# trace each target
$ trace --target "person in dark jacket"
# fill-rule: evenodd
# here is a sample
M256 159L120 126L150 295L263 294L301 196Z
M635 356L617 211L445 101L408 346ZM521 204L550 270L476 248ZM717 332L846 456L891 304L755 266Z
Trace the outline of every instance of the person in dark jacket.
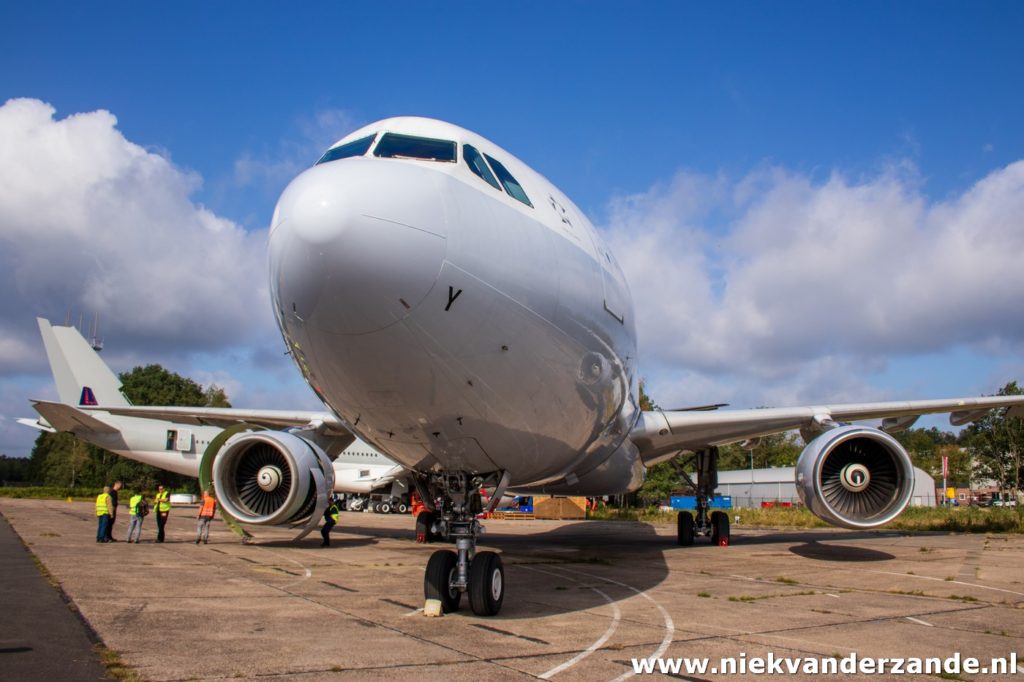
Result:
M113 536L113 527L116 520L118 503L118 492L123 486L122 481L115 481L111 487L109 493L111 500L110 519L106 531L106 538L108 542L114 542L118 541Z

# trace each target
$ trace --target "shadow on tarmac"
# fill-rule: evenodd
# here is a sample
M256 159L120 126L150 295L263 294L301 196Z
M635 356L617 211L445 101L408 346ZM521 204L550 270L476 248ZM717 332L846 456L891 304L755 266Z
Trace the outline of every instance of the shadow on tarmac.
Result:
M809 559L834 562L872 562L893 560L895 556L889 553L866 548L844 545L838 545L822 544L816 541L812 541L805 544L792 547L788 550L799 556Z

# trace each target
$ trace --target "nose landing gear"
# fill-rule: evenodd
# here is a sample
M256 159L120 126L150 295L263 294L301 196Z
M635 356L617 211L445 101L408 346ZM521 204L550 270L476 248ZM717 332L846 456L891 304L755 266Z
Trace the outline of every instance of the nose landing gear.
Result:
M424 578L424 595L426 600L439 600L444 614L458 611L463 593L468 593L471 610L478 616L494 616L500 611L504 599L505 583L503 563L499 555L491 551L476 552L476 540L485 530L475 516L484 511L479 488L486 483L482 478L461 473L431 475L430 480L417 485L429 491L422 499L436 501L436 509L422 512L417 519L417 539L455 541L456 551L446 549L434 552L428 562ZM507 484L507 476L502 476L492 497L492 506L500 499Z

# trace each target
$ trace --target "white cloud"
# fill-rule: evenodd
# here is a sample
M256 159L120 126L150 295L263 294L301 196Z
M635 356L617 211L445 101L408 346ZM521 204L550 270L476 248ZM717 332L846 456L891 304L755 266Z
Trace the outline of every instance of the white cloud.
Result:
M789 404L819 400L886 398L860 378L885 368L888 357L946 350L959 346L1018 351L1024 344L1024 266L1024 161L993 172L959 195L936 202L925 197L915 170L897 166L873 178L854 180L837 173L820 182L776 168L760 170L736 182L685 173L644 193L613 200L604 232L629 278L635 302L643 372L673 400L706 402L710 396L740 404Z
M113 115L103 110L56 119L53 107L35 99L10 100L0 110L0 285L6 293L0 307L0 371L24 369L25 349L39 349L33 316L41 314L62 322L68 309L99 314L104 332L132 339L134 344L172 348L181 353L233 343L274 330L266 291L265 232L248 232L190 200L202 179L124 138Z
M5 388L0 393L0 432L3 449L14 454L26 453L34 434L12 419L33 414L26 398L40 396L51 382L34 318L41 315L62 324L69 309L76 323L83 313L87 326L98 313L101 333L108 338L105 360L117 371L156 361L170 368L200 369L189 359L196 355L213 358L226 347L280 347L281 341L270 312L264 230L249 231L199 205L191 197L203 184L199 175L177 167L167 158L127 140L118 129L116 118L106 110L56 117L52 106L34 99L8 100L0 109L0 291L0 374ZM218 378L216 358L208 376Z

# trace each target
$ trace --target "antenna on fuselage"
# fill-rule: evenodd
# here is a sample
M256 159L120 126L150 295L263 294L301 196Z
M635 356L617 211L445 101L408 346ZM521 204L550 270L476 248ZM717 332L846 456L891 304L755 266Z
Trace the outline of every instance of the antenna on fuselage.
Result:
M98 313L95 313L90 337L91 337L90 345L94 351L99 352L103 350L103 339L98 336Z

